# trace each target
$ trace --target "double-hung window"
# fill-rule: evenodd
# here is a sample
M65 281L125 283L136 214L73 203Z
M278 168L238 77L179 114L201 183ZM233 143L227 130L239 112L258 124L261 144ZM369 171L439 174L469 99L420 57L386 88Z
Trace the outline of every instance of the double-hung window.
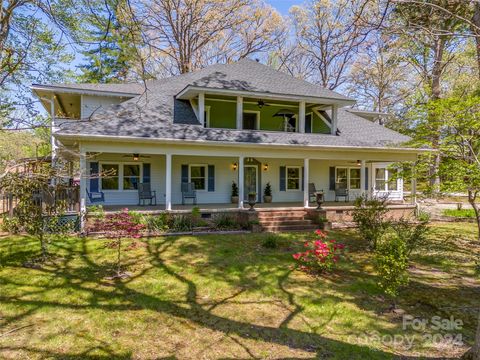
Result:
M189 182L196 184L195 185L195 189L198 190L206 190L207 178L207 166L205 165L190 165L189 168Z
M398 191L397 174L397 169L379 168L375 168L375 186L376 190L381 191Z
M137 190L140 182L142 164L127 164L101 163L101 170L102 176L100 180L102 190Z
M361 172L360 168L336 167L336 188L342 189L359 190L361 187Z
M287 177L286 182L287 186L287 190L300 190L301 186L301 174L300 167L296 167L292 166L290 167L286 167L286 173Z

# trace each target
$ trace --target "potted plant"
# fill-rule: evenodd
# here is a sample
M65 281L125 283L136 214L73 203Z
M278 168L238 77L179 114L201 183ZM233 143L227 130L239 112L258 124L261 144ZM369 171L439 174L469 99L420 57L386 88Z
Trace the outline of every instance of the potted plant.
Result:
M238 203L239 201L239 195L238 191L239 191L237 184L236 185L235 181L232 181L231 194L231 203Z
M270 182L267 182L267 183L264 190L264 194L263 198L265 203L271 203L272 201L272 191Z
M250 192L248 195L248 204L250 205L250 209L249 210L253 211L257 200L257 193L255 192Z

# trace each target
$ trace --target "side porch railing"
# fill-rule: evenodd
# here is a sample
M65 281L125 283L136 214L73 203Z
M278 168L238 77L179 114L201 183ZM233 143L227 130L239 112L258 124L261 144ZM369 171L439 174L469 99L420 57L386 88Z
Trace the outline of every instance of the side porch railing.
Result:
M48 191L34 192L32 190L32 198L38 205L52 213L64 212L67 213L78 213L80 209L79 204L79 186L67 186L57 185L59 186L50 187ZM9 215L13 215L16 207L19 201L18 197L14 194L5 192L0 189L0 215L8 214Z

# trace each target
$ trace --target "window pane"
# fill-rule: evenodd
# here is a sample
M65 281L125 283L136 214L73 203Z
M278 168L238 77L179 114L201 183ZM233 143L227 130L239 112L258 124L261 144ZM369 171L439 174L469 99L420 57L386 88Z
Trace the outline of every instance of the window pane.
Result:
M205 188L205 179L203 178L193 178L192 177L191 182L195 184L195 189L200 190L204 190Z
M139 179L138 177L124 177L123 184L123 189L126 190L134 190L138 189L138 185Z
M194 178L201 177L205 177L205 167L201 166L192 166L191 169L191 177Z
M118 173L118 165L114 164L102 164L102 172L104 176L104 177L101 178L101 184L102 190L118 190L119 186Z
M360 189L360 179L361 175L360 169L355 168L351 168L353 169L350 169L350 189Z
M287 183L289 191L290 190L299 190L300 188L299 183L300 185L300 180L298 178L296 179L289 178Z
M288 175L286 175L290 178L299 178L299 170L301 169L297 168L288 168Z
M336 187L339 188L347 188L347 169L345 168L337 168L337 172Z
M396 191L398 190L397 183L397 171L396 169L392 169L388 171L388 190L391 191Z
M139 177L140 173L140 166L138 165L124 165L124 176L126 177L131 176L135 176Z
M386 178L386 173L385 168L378 168L376 169L375 170L375 186L376 190L385 191L386 189L386 181L385 176Z

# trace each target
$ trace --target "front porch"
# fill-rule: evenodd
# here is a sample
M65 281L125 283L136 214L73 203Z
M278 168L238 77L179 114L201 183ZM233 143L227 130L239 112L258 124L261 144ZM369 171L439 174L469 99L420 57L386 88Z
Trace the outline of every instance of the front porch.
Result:
M218 204L200 204L196 205L190 204L183 205L179 204L173 205L170 212L185 213L191 212L194 207L198 208L202 212L220 212L246 210L250 209L248 205L244 205L243 209L239 209L238 204L226 203L222 203ZM104 211L108 213L121 211L122 209L127 208L132 211L150 214L157 214L166 212L164 205L133 205L129 206L125 205L107 205L103 206ZM303 210L305 208L302 202L276 202L274 203L259 203L254 206L255 211L274 211L297 210ZM327 201L322 205L322 209L336 210L339 209L351 209L354 205L354 201L342 202ZM306 209L316 209L316 206L310 206Z

